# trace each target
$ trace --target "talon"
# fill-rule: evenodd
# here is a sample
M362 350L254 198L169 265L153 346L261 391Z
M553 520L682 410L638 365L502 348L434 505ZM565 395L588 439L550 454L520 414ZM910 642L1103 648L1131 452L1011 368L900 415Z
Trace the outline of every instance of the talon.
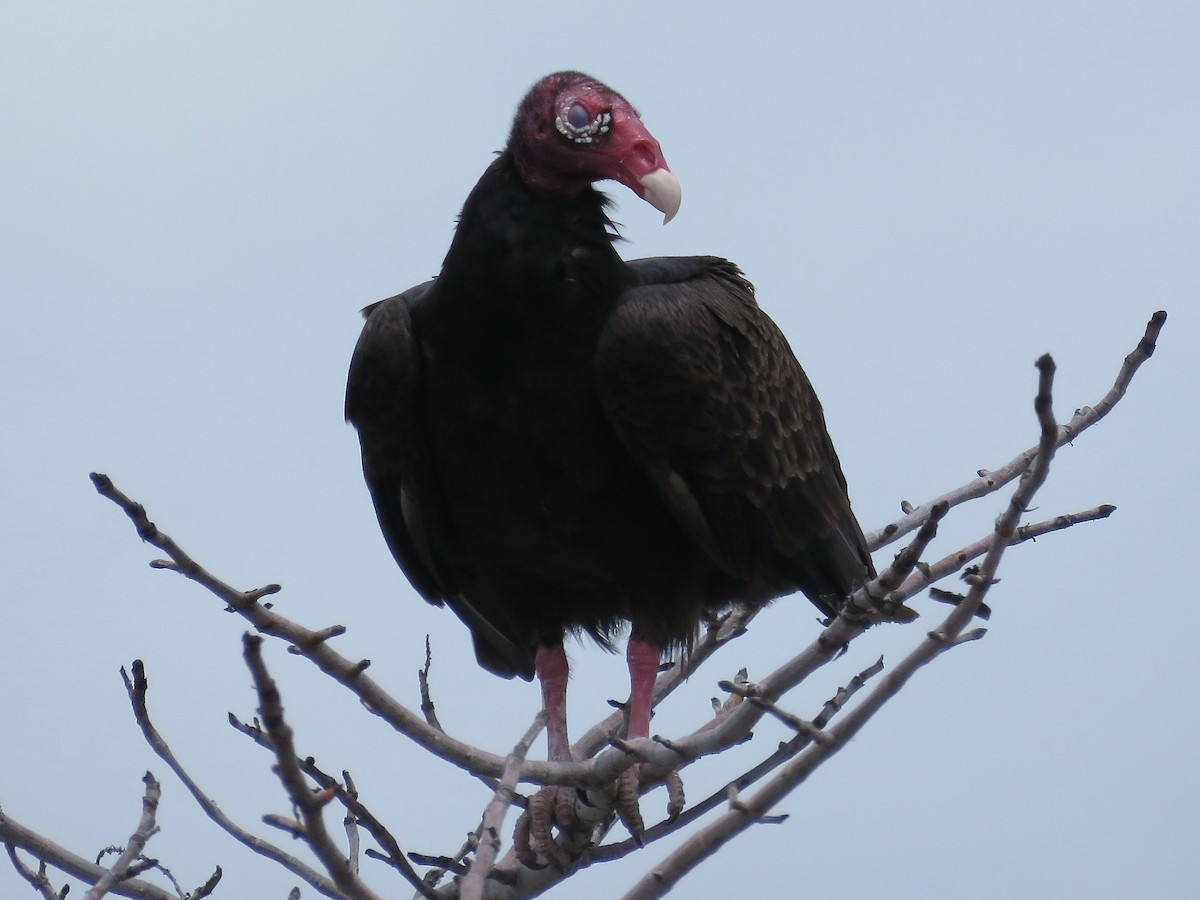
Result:
M664 781L668 794L667 815L669 821L674 821L682 812L685 806L685 797L682 779L677 772L672 771L666 774Z
M558 786L547 786L538 791L529 801L528 810L518 819L514 832L514 851L522 864L536 868L539 855L564 873L571 863L570 857L553 837L552 830L554 825L565 831L575 824L574 789Z
M526 810L518 817L513 834L513 851L518 860L525 866L534 866L537 862L537 855L533 852L530 842L530 813Z
M576 791L572 788L560 786L553 788L554 810L554 821L564 830L569 830L577 823L577 818L575 805Z
M639 765L634 765L624 771L619 778L617 784L617 791L614 807L620 820L641 847L642 845L641 835L644 830L644 822L640 812L639 799Z
M640 785L640 765L634 765L621 774L618 780L614 809L620 819L639 846L643 846L642 835L645 829L643 818L640 811L639 797ZM686 803L682 779L676 771L670 771L662 778L668 794L667 814L668 821L674 821L682 812Z

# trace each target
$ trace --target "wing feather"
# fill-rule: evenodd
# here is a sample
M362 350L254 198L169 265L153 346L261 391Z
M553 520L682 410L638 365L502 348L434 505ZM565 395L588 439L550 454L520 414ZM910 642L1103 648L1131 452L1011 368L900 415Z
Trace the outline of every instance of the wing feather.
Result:
M418 397L421 368L419 344L413 330L411 310L433 286L432 280L363 310L367 320L353 354L348 376L345 415L359 433L365 479L388 547L415 589L434 605L448 604L473 633L477 658L482 666L504 677L521 676L527 680L533 677L533 654L515 639L512 625L504 610L473 593L474 601L465 599L460 590L461 565L454 551L454 535L445 518L424 442L423 420Z
M605 411L625 447L639 462L683 529L727 572L776 594L799 588L827 613L873 571L863 535L848 502L845 480L814 390L779 329L755 303L752 286L734 265L716 257L634 261L628 266L633 283L607 324L596 357L598 391Z

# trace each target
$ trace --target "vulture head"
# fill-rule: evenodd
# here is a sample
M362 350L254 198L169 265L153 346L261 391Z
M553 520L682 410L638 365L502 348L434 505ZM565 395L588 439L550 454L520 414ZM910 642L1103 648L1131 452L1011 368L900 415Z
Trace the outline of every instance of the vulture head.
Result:
M649 133L633 107L617 91L581 72L563 71L545 77L531 88L517 109L507 147L522 178L529 187L569 196L578 195L596 181L610 179L620 182L664 214L664 223L674 216L681 202L680 184L666 164L658 141Z

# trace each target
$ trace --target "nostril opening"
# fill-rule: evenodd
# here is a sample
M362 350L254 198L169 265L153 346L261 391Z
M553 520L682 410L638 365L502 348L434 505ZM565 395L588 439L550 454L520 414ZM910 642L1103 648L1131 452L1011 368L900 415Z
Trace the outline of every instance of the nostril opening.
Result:
M653 163L657 157L656 149L651 142L643 140L638 140L633 145L631 149L631 155L639 162L646 165Z

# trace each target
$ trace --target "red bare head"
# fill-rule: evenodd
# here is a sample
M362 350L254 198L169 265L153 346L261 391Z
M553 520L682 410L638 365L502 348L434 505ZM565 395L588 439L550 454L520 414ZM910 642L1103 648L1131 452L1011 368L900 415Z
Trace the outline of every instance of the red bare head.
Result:
M507 146L523 179L530 187L570 195L577 194L597 180L612 179L622 183L664 214L668 222L678 209L681 197L679 183L666 164L659 144L643 125L635 109L619 93L593 78L579 72L565 71L547 76L533 86L518 107Z

